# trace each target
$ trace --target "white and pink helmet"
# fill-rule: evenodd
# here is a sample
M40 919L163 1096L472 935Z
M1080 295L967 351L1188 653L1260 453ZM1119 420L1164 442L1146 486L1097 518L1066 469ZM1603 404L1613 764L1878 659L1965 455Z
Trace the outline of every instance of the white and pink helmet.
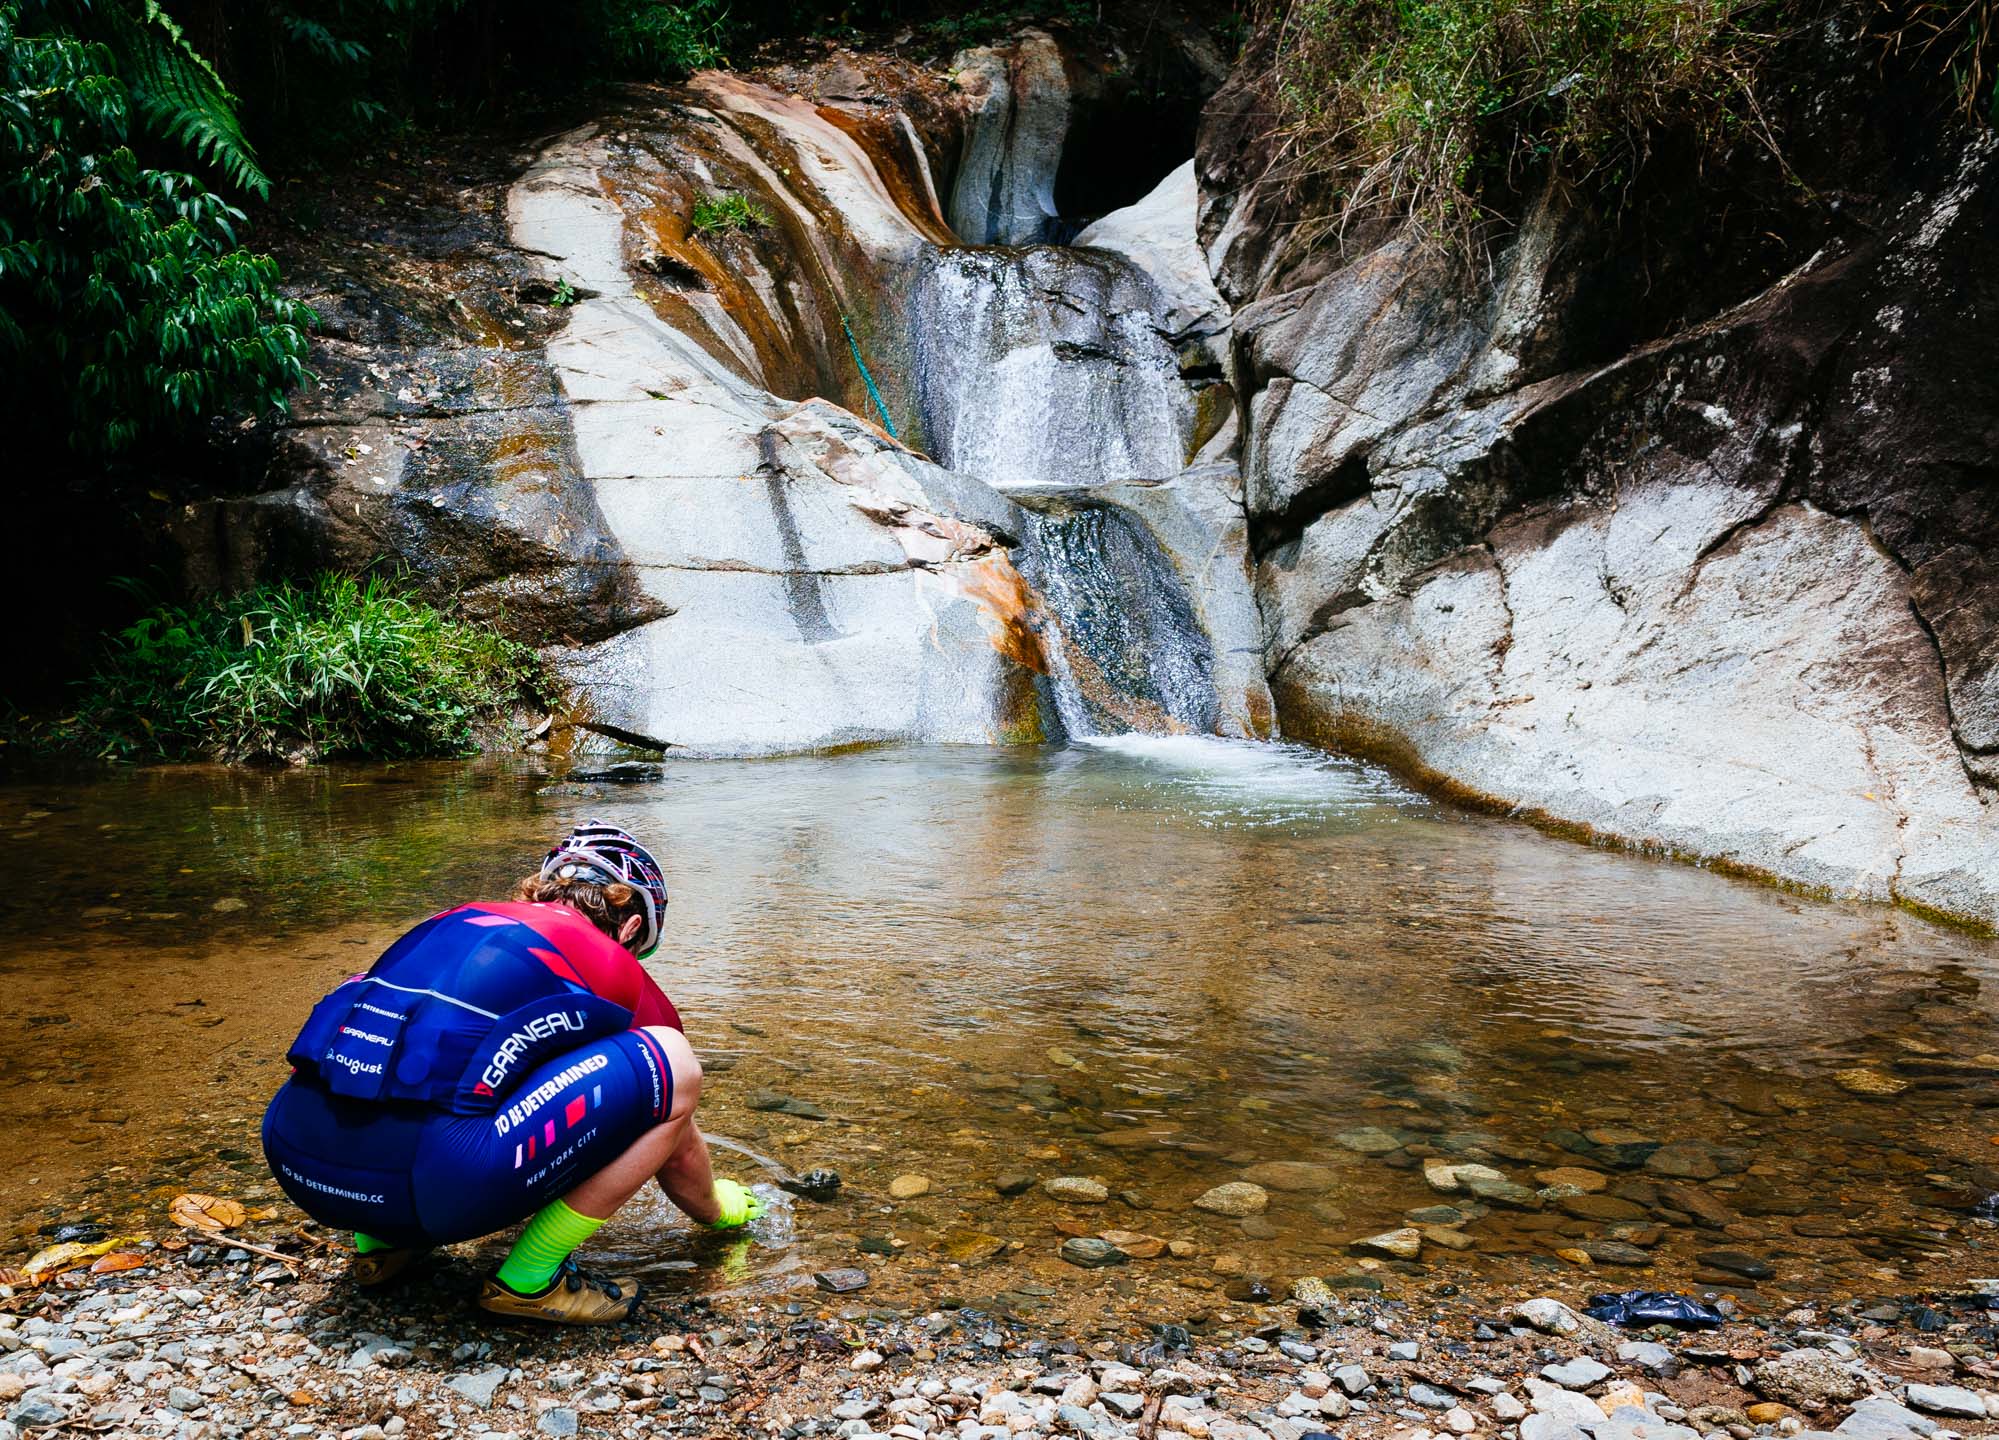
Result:
M600 885L620 883L632 886L641 895L646 927L637 954L644 957L658 945L662 913L669 901L662 866L628 831L592 819L579 824L547 854L540 871L541 877Z

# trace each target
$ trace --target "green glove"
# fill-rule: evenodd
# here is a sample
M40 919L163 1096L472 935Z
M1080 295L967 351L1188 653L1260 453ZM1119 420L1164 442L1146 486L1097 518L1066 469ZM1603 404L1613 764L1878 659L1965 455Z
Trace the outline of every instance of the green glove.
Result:
M763 1213L764 1203L748 1188L730 1179L718 1178L714 1183L713 1194L719 1208L718 1218L708 1224L708 1229L727 1230L743 1227Z

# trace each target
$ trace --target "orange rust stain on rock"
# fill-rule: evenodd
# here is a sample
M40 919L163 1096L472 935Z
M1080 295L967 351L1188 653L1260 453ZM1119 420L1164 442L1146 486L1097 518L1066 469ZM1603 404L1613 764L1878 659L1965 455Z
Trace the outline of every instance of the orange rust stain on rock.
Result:
M1263 686L1250 686L1245 691L1245 713L1253 736L1260 740L1270 740L1274 732L1275 713L1269 689Z
M994 649L1016 665L1040 675L1048 674L1048 663L1034 618L1039 606L1034 592L1005 554L994 553L957 569L956 574L962 591L992 624L988 626L988 638Z
M910 139L902 129L883 118L856 115L833 105L818 106L819 116L848 135L866 154L898 209L916 229L935 244L949 246L959 243L939 209L933 188L924 182Z

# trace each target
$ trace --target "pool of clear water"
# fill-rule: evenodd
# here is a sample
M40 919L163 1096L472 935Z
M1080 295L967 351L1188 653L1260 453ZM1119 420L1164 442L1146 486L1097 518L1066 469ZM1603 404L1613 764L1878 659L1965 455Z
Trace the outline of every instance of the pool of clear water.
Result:
M602 1231L600 1249L672 1286L780 1293L835 1265L867 1270L870 1300L1052 1306L1076 1296L1170 1321L1247 1313L1241 1297L1310 1274L1355 1287L1705 1288L1773 1298L1900 1293L1995 1269L1999 947L1887 908L1818 901L1660 861L1590 848L1430 803L1365 765L1294 748L1191 738L1125 738L1043 749L897 749L757 762L670 762L637 784L592 768L482 762L259 773L185 767L0 786L0 833L16 878L0 901L0 1080L11 1112L0 1221L14 1259L66 1219L160 1228L166 1199L192 1186L286 1209L262 1170L255 1125L295 1028L316 996L436 908L504 894L556 832L588 814L628 826L658 846L674 888L664 944L651 961L710 1071L704 1125L785 1166L836 1168L845 1184L830 1204L778 1200L754 1236L730 1245L693 1233L652 1196ZM1086 1272L1059 1257L1064 1238L1111 1232L1144 1259ZM1211 1187L1247 1178L1267 1191L1262 1212L1233 1218L1194 1206ZM1352 1243L1413 1224L1429 1227L1413 1260ZM1063 1202L1039 1184L1066 1175L1101 1181L1102 1204ZM1466 1163L1504 1177L1467 1193ZM755 1163L725 1151L723 1170L756 1179ZM927 1180L926 1194L891 1198L905 1176Z

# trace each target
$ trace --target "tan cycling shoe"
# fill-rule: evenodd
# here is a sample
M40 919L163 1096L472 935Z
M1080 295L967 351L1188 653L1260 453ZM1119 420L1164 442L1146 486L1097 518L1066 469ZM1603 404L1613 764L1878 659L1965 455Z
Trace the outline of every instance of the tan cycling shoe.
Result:
M479 1300L480 1308L499 1315L540 1320L562 1324L600 1324L620 1322L630 1317L640 1297L640 1284L629 1275L607 1279L582 1272L571 1259L565 1261L546 1289L531 1295L519 1294L492 1275L485 1280Z
M423 1247L409 1247L378 1250L357 1254L350 1263L347 1274L358 1285L365 1288L378 1288L386 1285L403 1275L413 1263L428 1252Z

